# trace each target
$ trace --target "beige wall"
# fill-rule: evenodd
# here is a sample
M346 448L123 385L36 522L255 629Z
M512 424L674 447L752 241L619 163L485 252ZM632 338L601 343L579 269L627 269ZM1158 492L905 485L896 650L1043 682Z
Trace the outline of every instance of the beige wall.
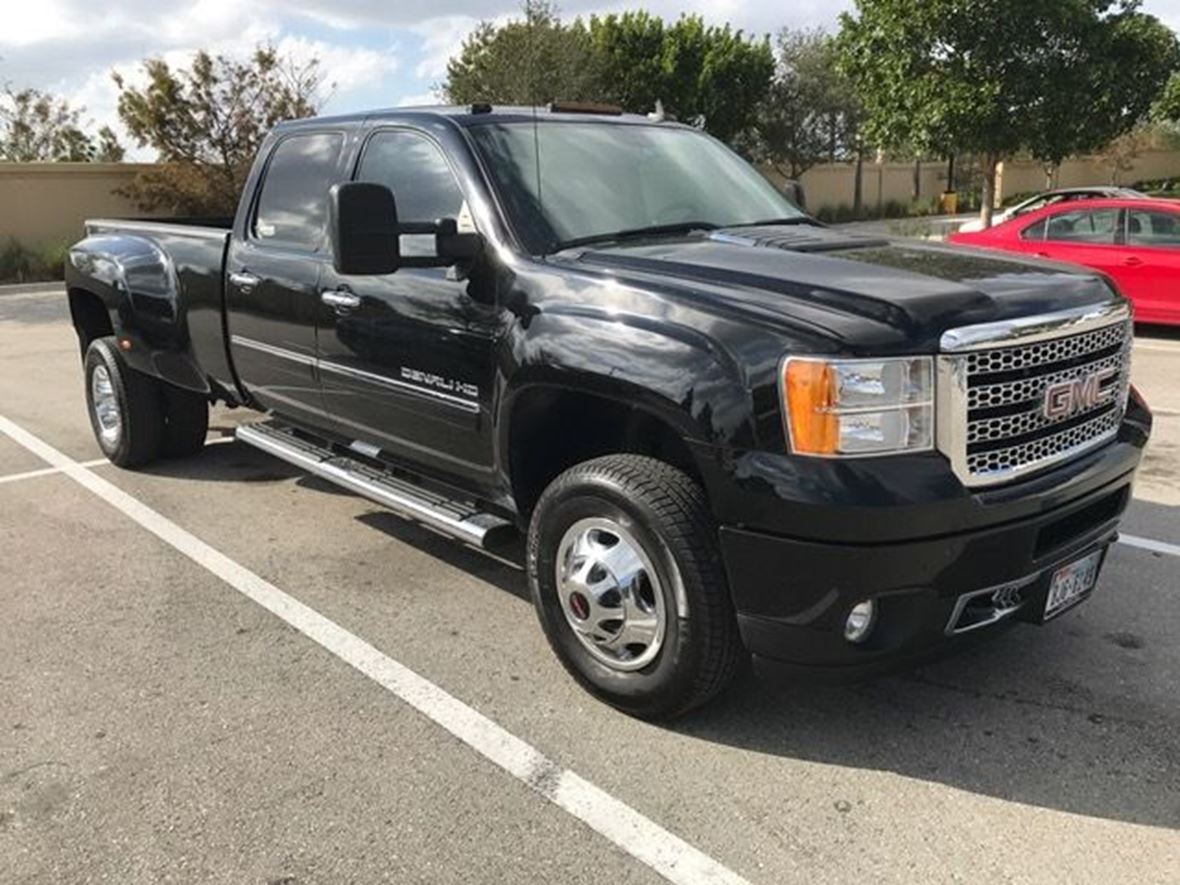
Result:
M1130 169L1116 172L1098 157L1082 157L1069 160L1061 165L1054 178L1054 186L1061 187L1106 184L1129 184L1139 181L1180 176L1180 151L1152 150L1144 152L1130 162ZM1011 161L1001 166L999 192L1001 199L1018 194L1043 190L1046 184L1045 169L1040 163L1026 161Z
M1131 169L1113 175L1112 169L1098 157L1084 157L1067 160L1057 171L1054 187L1063 187L1117 183L1129 184L1137 181L1180 176L1180 151L1150 150L1131 160ZM801 176L809 210L815 211L853 205L854 164L821 164L808 170ZM865 163L863 169L863 197L865 208L879 207L892 199L908 206L912 199L914 167L913 163ZM1000 201L1015 194L1044 190L1046 182L1044 166L1034 161L1011 161L1001 166L998 179L998 197ZM921 200L926 201L941 193L946 183L946 161L925 161L921 167ZM768 170L768 177L781 183L782 177Z
M0 244L13 236L26 245L77 241L81 237L83 220L90 217L143 215L134 204L112 192L130 181L145 165L135 164L79 163L0 163Z
M855 170L854 164L823 164L807 170L801 179L809 210L834 209L842 205L853 206ZM908 206L913 198L914 163L870 163L866 162L863 167L862 195L865 207L878 207L890 201L896 201ZM921 199L926 200L936 197L943 189L946 164L941 162L921 164Z

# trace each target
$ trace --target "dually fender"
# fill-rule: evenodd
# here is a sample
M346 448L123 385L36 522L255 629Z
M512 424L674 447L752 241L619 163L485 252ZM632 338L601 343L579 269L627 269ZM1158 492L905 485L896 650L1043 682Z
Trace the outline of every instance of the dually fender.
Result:
M126 234L100 234L87 237L70 248L65 269L67 291L74 292L80 290L96 296L107 310L115 335L128 343L123 352L129 364L137 370L175 385L201 393L209 393L210 387L193 354L184 313L179 278L172 260L164 249L148 237Z

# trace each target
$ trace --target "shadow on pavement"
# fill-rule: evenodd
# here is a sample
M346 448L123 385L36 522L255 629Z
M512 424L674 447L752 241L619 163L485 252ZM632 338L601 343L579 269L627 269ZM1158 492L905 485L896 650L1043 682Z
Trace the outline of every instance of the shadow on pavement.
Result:
M1091 603L1084 616L1070 615L1043 630L1022 625L966 647L961 653L903 674L849 686L780 682L744 673L728 691L704 709L666 727L695 738L748 751L839 766L890 772L983 795L1072 813L1180 829L1180 700L1170 714L1152 694L1162 685L1180 685L1180 673L1137 672L1142 641ZM388 512L376 511L357 517L360 522L526 601L529 597L520 542L487 555ZM208 481L272 482L298 477L309 488L347 494L276 459L237 443L209 446L197 458L157 464L146 472L178 478ZM1119 580L1133 587L1151 580L1169 583L1173 565L1142 553L1151 574L1123 568ZM1154 505L1135 504L1146 519L1159 520Z

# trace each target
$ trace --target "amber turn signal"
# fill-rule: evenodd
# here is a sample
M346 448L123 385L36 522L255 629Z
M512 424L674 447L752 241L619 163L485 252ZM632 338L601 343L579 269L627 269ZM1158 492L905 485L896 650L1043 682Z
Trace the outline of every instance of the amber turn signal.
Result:
M835 373L830 363L823 360L792 359L786 361L783 368L783 387L789 419L788 428L791 450L803 454L828 455L836 453L839 440L839 420L833 409L836 397Z

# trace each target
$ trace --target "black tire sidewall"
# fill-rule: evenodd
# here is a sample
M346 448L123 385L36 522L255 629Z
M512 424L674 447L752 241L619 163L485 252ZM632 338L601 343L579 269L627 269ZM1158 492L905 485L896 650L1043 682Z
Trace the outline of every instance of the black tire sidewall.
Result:
M692 688L699 649L695 647L692 626L693 600L679 564L659 531L660 516L647 507L642 495L633 495L603 474L581 476L561 484L554 494L546 493L533 516L528 545L529 585L542 627L563 665L585 688L615 706L638 715L657 716L677 711ZM665 637L657 657L645 667L634 671L618 671L599 661L583 646L566 619L559 600L556 575L558 547L565 532L578 520L602 516L616 521L639 541L657 573L666 613ZM684 599L687 617L680 618L678 596Z
M118 466L137 466L151 460L158 454L163 428L163 420L159 393L151 378L136 375L126 364L117 350L112 338L101 338L92 342L87 350L84 364L85 392L88 414L96 441L105 456ZM106 368L120 409L121 421L120 432L112 444L103 439L94 404L92 381L94 370L101 365Z

